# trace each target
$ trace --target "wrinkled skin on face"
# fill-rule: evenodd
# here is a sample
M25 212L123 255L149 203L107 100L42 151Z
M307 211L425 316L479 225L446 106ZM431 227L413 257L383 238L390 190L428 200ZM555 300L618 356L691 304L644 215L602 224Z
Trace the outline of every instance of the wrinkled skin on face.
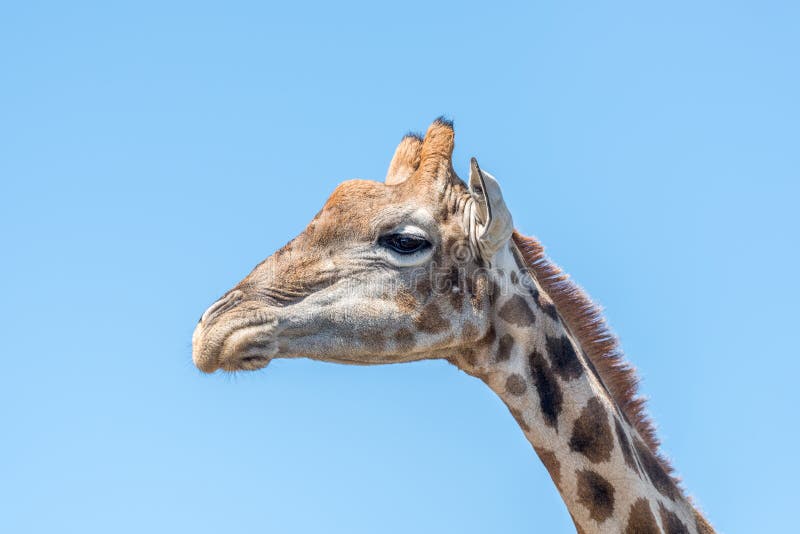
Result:
M487 233L486 199L480 186L473 192L456 176L452 166L453 132L451 124L438 119L429 129L424 140L409 135L396 150L385 183L354 179L339 185L305 231L256 267L251 273L205 312L193 335L193 361L204 372L258 369L278 357L307 357L320 360L358 364L390 363L449 356L459 347L474 343L486 335L492 291L478 230Z

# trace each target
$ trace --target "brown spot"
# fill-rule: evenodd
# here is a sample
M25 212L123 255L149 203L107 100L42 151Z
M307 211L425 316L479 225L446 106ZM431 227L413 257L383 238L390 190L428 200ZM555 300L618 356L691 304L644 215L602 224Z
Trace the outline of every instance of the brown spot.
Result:
M651 509L647 500L643 498L639 498L631 505L625 529L624 534L661 534Z
M600 523L604 521L611 516L614 510L614 495L615 491L612 485L603 477L597 473L588 469L577 471L577 483L578 501L588 509L591 518Z
M489 283L487 279L488 275L483 272L477 272L466 276L465 279L465 285L471 300L472 306L477 309L481 307L484 301L484 299L490 291L488 288Z
M489 346L493 343L496 338L496 331L493 325L490 325L489 329L488 329L486 334L482 340L482 343Z
M463 295L459 292L451 292L449 296L449 301L451 306L456 313L460 313L463 309L464 299Z
M460 273L461 271L458 265L454 265L450 268L445 284L445 288L450 290L455 287L460 287Z
M583 367L570 340L565 336L546 336L546 342L549 355L555 372L564 380L569 380L577 378L581 376L583 372Z
M410 291L404 290L399 290L395 296L395 300L398 307L402 312L407 313L411 312L416 308L418 303L416 299Z
M530 371L534 386L538 394L540 407L545 424L552 427L557 428L558 422L558 417L561 412L563 403L563 395L560 386L557 381L547 362L544 358L537 350L529 355Z
M499 287L493 279L489 279L488 286L487 290L490 304L494 305L496 301L499 297L501 295L501 291Z
M477 363L477 355L474 349L470 348L465 348L461 354L463 361L467 362L467 365L471 367L475 367Z
M519 279L517 274L515 271L511 271L510 275L511 283L516 285L519 281Z
M615 418L615 429L617 437L626 465L638 473L639 469L635 461L630 443L627 435L625 432L619 419Z
M505 388L509 393L516 396L520 396L524 394L527 388L527 385L524 379L521 375L515 373L507 377Z
M524 432L530 432L530 427L525 420L523 415L521 411L517 409L509 407L510 412L520 427Z
M427 272L422 271L419 276L415 277L414 287L416 292L424 296L429 296L432 292L432 286L430 278Z
M509 359L512 350L515 342L512 336L508 334L504 334L500 339L495 357L496 361L505 361Z
M401 328L394 334L393 338L397 345L398 350L404 351L409 350L415 345L414 337L411 331L405 328Z
M596 397L591 397L579 417L575 420L569 444L571 450L582 454L594 463L609 460L614 442L606 411L602 404Z
M561 467L560 462L554 452L548 449L541 447L534 447L535 451L550 475L553 481L559 490L561 489Z
M534 324L535 320L535 316L530 308L524 298L518 295L514 295L502 306L499 312L499 316L506 321L517 326L523 327Z
M418 329L423 332L433 333L443 331L449 326L449 322L444 319L439 307L433 302L426 306L416 319L415 322Z
M674 501L676 498L680 497L680 493L672 478L664 469L661 464L650 449L638 439L634 439L634 447L642 466L655 488L663 495Z
M380 332L367 331L361 333L359 337L361 341L364 345L372 350L380 351L384 349L386 344L386 341L384 337Z
M659 511L661 518L662 525L664 529L665 534L689 534L688 528L686 526L674 512L670 511L661 503L659 503Z

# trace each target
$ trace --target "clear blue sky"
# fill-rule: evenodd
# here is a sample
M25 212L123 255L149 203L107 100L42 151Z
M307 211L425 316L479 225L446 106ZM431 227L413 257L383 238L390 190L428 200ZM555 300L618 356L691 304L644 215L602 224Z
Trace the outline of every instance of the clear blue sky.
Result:
M637 365L666 449L691 492L718 528L729 533L784 531L795 522L798 493L798 350L800 146L800 11L796 2L670 2L661 4L626 2L425 3L267 3L59 2L15 2L0 9L0 318L3 369L0 375L0 532L74 532L487 533L571 532L570 520L543 468L506 409L483 384L441 362L359 369L306 361L278 361L262 372L242 376L202 375L191 364L190 337L204 307L305 226L338 182L353 177L382 179L396 143L407 130L422 130L440 113L456 120L456 167L463 174L472 155L500 179L520 231L541 237L551 254L602 304L630 359Z

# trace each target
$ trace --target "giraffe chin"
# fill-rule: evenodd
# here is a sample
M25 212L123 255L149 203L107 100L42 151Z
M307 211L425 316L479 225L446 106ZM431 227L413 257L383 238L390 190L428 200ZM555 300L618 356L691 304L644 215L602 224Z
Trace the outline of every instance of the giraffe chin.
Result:
M271 362L271 358L260 354L253 354L255 355L242 356L236 361L223 363L220 367L222 370L230 372L243 371L252 371L264 368Z
M266 367L278 351L278 346L275 340L273 328L266 325L256 325L238 329L230 333L225 340L220 351L218 367L226 371L247 371L256 370Z
M197 368L205 373L212 373L220 369L228 372L256 370L267 366L279 350L275 335L273 321L254 325L250 324L226 326L206 329L203 324L199 324L193 337L193 360Z

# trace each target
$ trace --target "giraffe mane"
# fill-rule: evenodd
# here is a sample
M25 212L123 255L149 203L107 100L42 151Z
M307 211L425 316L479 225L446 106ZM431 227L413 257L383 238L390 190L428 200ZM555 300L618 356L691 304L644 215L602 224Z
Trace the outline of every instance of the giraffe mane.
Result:
M523 236L516 229L513 234L513 240L522 255L529 272L553 301L559 314L566 324L597 371L602 382L628 421L636 430L665 471L679 487L680 482L669 462L659 451L660 442L656 434L656 429L646 411L646 400L638 392L639 378L634 367L625 359L617 338L611 331L600 307L596 305L582 288L570 279L569 275L547 257L544 248L536 238Z

